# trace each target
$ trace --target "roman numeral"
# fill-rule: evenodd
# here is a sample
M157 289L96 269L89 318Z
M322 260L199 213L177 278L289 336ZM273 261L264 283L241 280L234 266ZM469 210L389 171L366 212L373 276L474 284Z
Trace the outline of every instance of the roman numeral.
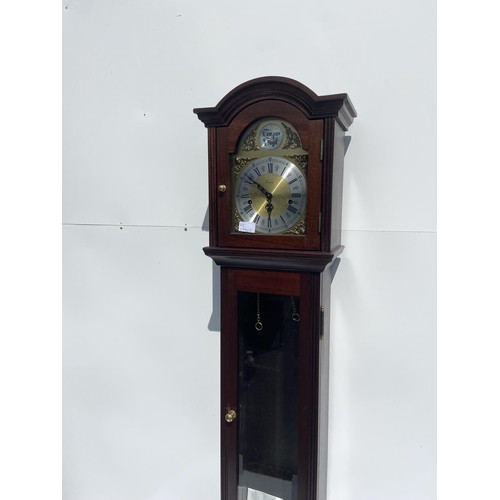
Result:
M267 164L268 169L268 173L272 173L273 171L273 162L272 164L271 162Z
M287 210L294 214L298 213L297 212L297 210L293 205L289 205L287 208Z

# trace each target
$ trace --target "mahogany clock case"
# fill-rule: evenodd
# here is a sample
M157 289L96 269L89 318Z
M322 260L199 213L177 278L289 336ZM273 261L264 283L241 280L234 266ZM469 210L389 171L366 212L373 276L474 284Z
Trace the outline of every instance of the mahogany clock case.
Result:
M221 268L221 500L247 500L261 493L282 500L326 500L330 284L343 247L341 243L342 189L345 132L357 115L346 93L319 97L299 82L281 77L264 77L244 83L229 93L214 108L201 108L193 110L208 129L209 213L209 246L203 249ZM255 214L258 203L263 217L274 218L274 203L284 212L289 204L302 213L296 219L286 213L277 232L271 220L258 231L246 233L239 224L245 216L242 209ZM243 148L247 137L260 137L260 123L278 137L272 145ZM292 164L293 175L275 174L274 163ZM294 133L293 147L277 146L292 143L283 140L288 128ZM248 187L240 187L246 170ZM248 208L238 197L253 200Z
M260 262L270 259L276 264L282 256L280 250L306 252L315 252L317 259L330 261L341 252L340 230L341 222L344 144L345 132L357 114L347 94L339 94L320 97L299 82L281 77L263 77L244 83L229 93L214 108L198 108L193 110L208 128L209 146L209 210L210 244L204 251L220 264L226 264L230 260L245 256L251 258L245 250L256 250L253 257L261 255L257 250L264 250L265 256ZM238 142L246 129L257 120L264 117L272 117L290 123L296 130L302 142L302 148L308 152L307 173L307 205L305 217L305 230L303 235L242 233L235 230L232 203L234 192L234 179L231 160L237 150ZM312 268L320 268L323 264L319 263ZM251 268L256 262L246 263ZM219 186L224 186L224 191L219 190Z

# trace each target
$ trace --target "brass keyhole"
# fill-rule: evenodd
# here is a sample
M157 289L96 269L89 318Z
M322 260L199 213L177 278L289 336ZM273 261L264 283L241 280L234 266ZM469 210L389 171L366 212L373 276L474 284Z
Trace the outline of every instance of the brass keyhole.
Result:
M225 418L226 422L230 423L237 418L236 417L236 411L232 409L228 410L225 416Z

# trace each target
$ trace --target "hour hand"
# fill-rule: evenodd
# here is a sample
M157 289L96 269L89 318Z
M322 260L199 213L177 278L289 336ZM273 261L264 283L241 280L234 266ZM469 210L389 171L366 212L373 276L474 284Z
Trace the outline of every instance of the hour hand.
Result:
M264 187L255 181L253 181L257 186L260 191L265 195L269 203L272 201L272 194L267 191Z
M268 192L265 188L258 183L254 181L258 188L266 197L269 202L272 200L272 194Z
M266 210L268 214L268 218L270 221L272 211L274 207L272 203L272 198L273 198L272 194L267 191L263 186L254 180L247 176L258 188L266 197L267 201L266 208Z

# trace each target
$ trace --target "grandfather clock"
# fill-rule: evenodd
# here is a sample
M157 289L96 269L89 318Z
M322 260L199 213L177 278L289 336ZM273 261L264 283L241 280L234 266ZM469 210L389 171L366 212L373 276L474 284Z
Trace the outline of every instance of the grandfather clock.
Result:
M319 96L297 81L280 77L265 77L246 82L231 91L214 107L193 110L208 129L209 151L209 246L202 250L221 267L221 500L326 500L326 485L330 284L332 264L343 249L340 238L342 199L344 136L357 113L346 94Z

